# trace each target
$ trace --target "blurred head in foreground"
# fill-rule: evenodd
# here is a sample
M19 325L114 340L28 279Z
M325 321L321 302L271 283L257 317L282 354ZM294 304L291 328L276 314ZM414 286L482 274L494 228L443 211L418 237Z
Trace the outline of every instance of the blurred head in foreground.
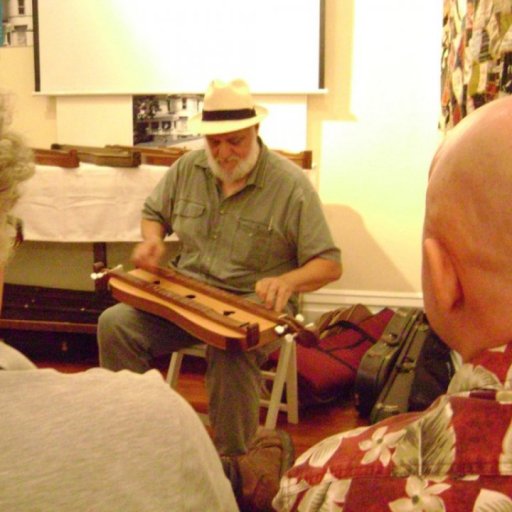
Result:
M461 354L465 362L483 350L512 342L512 316L509 311L512 296L512 96L490 102L470 114L451 131L438 149L431 166L427 193L423 240L423 288L425 307L431 325L446 343Z
M31 150L25 145L19 136L9 131L8 126L11 119L11 110L9 96L0 92L0 266L4 265L8 257L12 244L14 229L8 229L9 213L16 203L19 196L19 184L33 175L34 167Z

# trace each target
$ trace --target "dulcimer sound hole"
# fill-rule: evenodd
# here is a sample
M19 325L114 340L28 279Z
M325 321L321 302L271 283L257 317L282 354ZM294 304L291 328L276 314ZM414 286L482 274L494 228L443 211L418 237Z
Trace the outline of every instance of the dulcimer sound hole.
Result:
M224 310L226 311L223 311L223 315L225 316L229 316L235 313L235 311L228 310Z

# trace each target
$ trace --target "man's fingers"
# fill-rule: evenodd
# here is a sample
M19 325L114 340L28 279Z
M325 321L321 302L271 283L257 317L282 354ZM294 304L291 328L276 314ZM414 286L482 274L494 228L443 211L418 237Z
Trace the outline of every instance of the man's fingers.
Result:
M278 312L281 312L285 307L291 295L291 291L286 282L277 278L265 278L256 283L255 291L259 298L268 309L273 309Z
M276 312L281 312L285 307L287 303L290 296L290 292L285 288L281 288L278 293L275 300L274 304L274 308Z
M290 295L286 286L285 286L277 280L271 282L267 289L265 296L265 304L267 308L272 309L278 312L282 311L287 302Z
M273 309L276 293L276 289L275 284L274 286L272 282L269 282L266 287L266 288L263 293L263 298L265 306L269 309Z

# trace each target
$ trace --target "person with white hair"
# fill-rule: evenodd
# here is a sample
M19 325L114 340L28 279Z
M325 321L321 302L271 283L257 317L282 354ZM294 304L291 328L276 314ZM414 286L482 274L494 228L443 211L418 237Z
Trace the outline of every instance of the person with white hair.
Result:
M20 184L30 178L35 172L31 151L17 134L6 131L10 120L9 96L0 93L0 312L2 308L5 264L8 260L12 250L16 236L13 232L20 219L14 219L9 213L16 203L20 193ZM22 354L0 341L0 369L17 369L34 368L32 362Z
M164 252L164 237L176 233L183 247L173 263L176 269L187 276L256 301L278 312L296 310L298 293L316 290L341 276L340 250L335 246L317 194L303 170L287 159L268 149L259 136L259 125L267 115L267 109L255 104L246 81L237 79L230 82L212 81L205 95L203 110L189 121L190 132L205 135L204 149L187 152L171 167L143 205L141 229L143 241L133 250L134 265L145 267L158 266ZM215 444L221 456L245 453L257 430L259 419L260 367L269 347L243 352L226 351L208 345L206 379L209 402L208 410ZM129 369L136 372L148 371L153 357L168 354L199 341L171 322L120 303L103 312L98 323L100 365L113 370Z
M273 503L276 510L309 512L330 510L361 511L471 511L512 510L512 316L510 312L512 293L512 98L508 96L483 105L461 121L445 138L433 159L428 184L423 234L422 282L425 310L432 328L462 358L462 364L455 373L446 392L425 411L396 415L381 422L327 438L302 454L281 481L280 490Z

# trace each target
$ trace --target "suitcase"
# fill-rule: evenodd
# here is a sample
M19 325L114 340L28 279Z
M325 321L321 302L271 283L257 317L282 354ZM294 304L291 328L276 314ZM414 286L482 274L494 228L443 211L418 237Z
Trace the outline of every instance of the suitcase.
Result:
M409 329L395 363L386 382L379 395L377 400L370 413L370 422L375 423L391 416L405 412L410 411L410 397L412 385L415 377L420 353L431 331L423 313L414 318L414 320Z
M417 326L425 323L423 310L416 308L399 308L391 318L379 340L364 354L358 368L354 387L355 405L360 415L366 418L370 416L377 402L380 401L379 409L383 408L381 393L387 385L395 366L400 363L404 365L404 370L408 365L408 361L404 359L405 355L399 358L403 352L407 354L408 347L414 337L410 336L417 331ZM408 392L403 393L408 399Z

